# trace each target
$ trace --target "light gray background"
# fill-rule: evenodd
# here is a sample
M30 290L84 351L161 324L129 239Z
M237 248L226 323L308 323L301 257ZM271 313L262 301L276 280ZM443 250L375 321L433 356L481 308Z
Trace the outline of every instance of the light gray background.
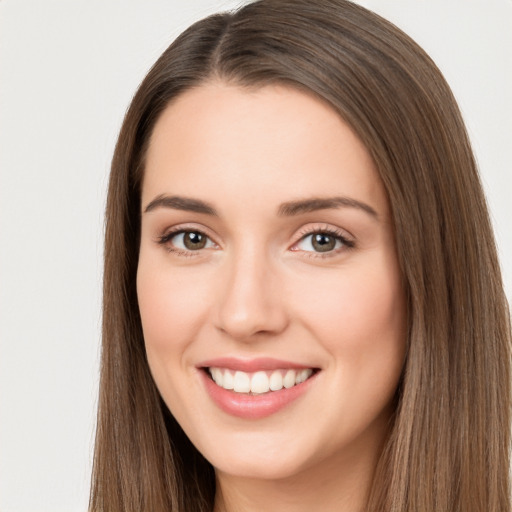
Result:
M122 116L136 87L152 63L181 30L204 15L238 5L236 1L192 0L0 0L0 467L0 512L61 512L86 511L87 505L98 375L103 211L109 164ZM478 158L497 233L508 295L512 296L512 231L509 226L512 215L512 29L512 0L360 0L362 4L382 14L409 33L431 54L446 76L460 102Z

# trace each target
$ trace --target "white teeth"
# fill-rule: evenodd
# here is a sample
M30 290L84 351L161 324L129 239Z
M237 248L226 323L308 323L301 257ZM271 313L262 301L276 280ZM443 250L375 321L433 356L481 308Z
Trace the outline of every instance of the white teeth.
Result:
M313 371L311 368L307 369L297 370L290 369L286 370L280 369L272 371L258 371L254 373L248 373L241 371L234 372L227 369L213 367L209 369L212 378L217 385L225 389L234 391L238 393L250 393L259 394L266 393L270 391L278 391L284 388L290 388L305 381L312 375Z
M211 374L213 379L216 383L218 385L223 388L223 371L218 368L212 368L211 370Z
M297 373L295 384L299 384L303 382L309 378L312 374L312 369L303 369Z
M269 385L270 390L275 391L279 390L283 388L283 380L282 375L280 371L275 371L271 373Z
M225 369L224 373L224 377L222 386L224 389L231 390L234 388L234 377L231 371Z
M288 370L283 379L283 384L285 388L290 388L294 386L295 384L296 376L296 372L293 370Z
M250 378L248 374L244 372L236 371L234 377L233 388L235 392L246 393L250 392L251 387Z
M253 374L251 380L251 392L256 393L264 393L269 391L269 379L267 375L264 371L260 371Z

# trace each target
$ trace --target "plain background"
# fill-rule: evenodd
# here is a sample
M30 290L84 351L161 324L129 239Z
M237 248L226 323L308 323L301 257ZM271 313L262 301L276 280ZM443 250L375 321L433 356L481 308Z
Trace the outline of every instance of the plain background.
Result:
M137 86L154 60L186 26L207 14L239 5L236 1L190 0L0 0L0 476L0 512L63 512L86 511L98 380L103 212L110 159L123 114ZM497 234L508 296L512 297L512 138L512 0L360 0L362 4L382 14L409 33L431 54L451 84L465 117L479 163Z

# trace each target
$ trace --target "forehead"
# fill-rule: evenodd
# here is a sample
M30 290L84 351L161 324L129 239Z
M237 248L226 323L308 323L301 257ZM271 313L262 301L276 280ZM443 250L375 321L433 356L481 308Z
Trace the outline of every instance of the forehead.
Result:
M263 206L305 196L331 196L336 193L372 202L382 211L387 209L387 202L382 184L369 153L351 129L331 107L314 96L290 87L279 85L266 86L258 89L248 89L221 83L210 83L190 90L176 98L165 110L155 125L148 149L143 186L143 204L162 193L201 197L206 194L210 200L238 199L240 204L247 206L253 202L259 202Z

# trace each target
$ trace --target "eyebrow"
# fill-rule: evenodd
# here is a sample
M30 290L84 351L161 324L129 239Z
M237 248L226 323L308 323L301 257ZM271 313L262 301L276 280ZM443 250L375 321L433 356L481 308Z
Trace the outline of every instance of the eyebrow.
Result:
M159 195L148 204L144 210L145 213L152 211L158 208L168 208L205 214L214 216L218 216L217 211L208 203L198 199L189 198L181 196L175 196Z
M355 208L364 212L377 219L378 215L377 211L369 205L358 200L347 197L330 197L328 198L314 198L292 201L284 203L278 208L278 215L283 216L293 216L325 209L336 209L342 207Z
M278 216L293 216L325 209L337 209L341 207L354 208L365 212L375 218L379 218L376 210L366 203L347 197L332 197L328 198L311 198L286 202L280 205L278 209ZM182 196L169 196L162 194L153 199L144 209L144 213L150 212L158 208L167 208L204 214L218 217L218 213L212 205L202 200L190 198Z

